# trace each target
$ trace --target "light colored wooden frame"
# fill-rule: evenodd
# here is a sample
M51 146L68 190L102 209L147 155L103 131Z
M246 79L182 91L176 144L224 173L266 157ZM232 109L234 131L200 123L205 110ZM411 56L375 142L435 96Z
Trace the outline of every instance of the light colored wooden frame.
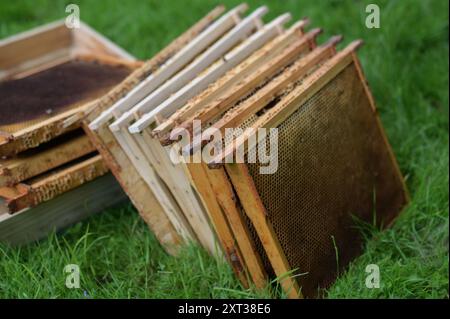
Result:
M192 97L201 91L210 83L216 80L228 70L243 60L253 51L257 49L263 44L280 32L280 27L290 19L290 15L284 15L279 17L267 25L263 27L260 20L267 11L267 7L261 7L245 18L216 43L212 46L181 73L166 83L166 85L160 88L161 91L168 90L175 93L166 100L153 96L148 96L148 102L136 107L136 109L132 112L136 115L142 115L135 123L129 126L130 133L138 133L151 124L159 117L168 117L184 104L177 99L186 100ZM230 50L234 47L248 37L248 39L234 50ZM253 34L250 33L259 26L261 29ZM204 71L200 76L197 75ZM212 64L218 61L217 64Z
M261 25L260 19L267 11L267 7L261 7L239 22L221 38L181 71L162 85L120 117L110 126L112 130L118 130L122 127L128 127L131 121L136 119L139 121L142 114L153 112L155 108L161 109L160 104L170 97L175 92L197 77L198 74L206 70L224 54L234 47L243 39L250 35L256 27ZM150 115L146 115L146 121L151 121L156 120Z
M217 99L226 92L233 90L236 83L246 78L270 61L270 59L276 56L292 42L303 34L303 29L310 21L305 19L296 23L292 26L284 33L274 39L257 51L240 64L231 70L201 93L191 100L184 106L178 110L171 116L152 131L152 135L158 137L163 145L170 144L169 139L170 131L176 126L182 126L182 123L191 119L198 112L202 110L208 105Z
M153 192L131 162L128 156L120 146L108 127L103 126L94 131L89 128L89 124L103 112L127 94L151 73L156 71L161 65L191 41L225 10L220 6L214 9L192 27L176 39L153 58L132 74L127 79L98 101L86 112L83 121L83 128L103 157L112 172L139 212L159 241L169 253L176 254L183 240L180 236L167 216Z
M205 210L197 200L185 171L180 165L172 165L169 157L165 150L145 132L139 135L132 135L123 130L117 131L118 127L113 123L110 127L118 141L122 141L121 145L134 160L142 175L151 174L151 170L155 169L172 191L186 217L189 221L200 242L212 253L216 251L217 246L214 239L214 235L209 224ZM226 61L230 64L226 64L228 68L241 61L254 50L254 46L260 46L276 33L280 25L287 20L283 17L277 20L268 29L262 29L256 33L257 37L251 37L247 40L234 51L234 56ZM250 16L253 20L265 11L263 10L257 10L256 13ZM252 22L254 21L247 18L235 27L239 30L241 24ZM214 76L217 77L225 72L227 69L220 69L214 68L221 73L216 72ZM213 80L208 76L206 78L202 78L204 82L203 87ZM198 87L195 91L191 86L189 93L194 94L202 88ZM177 102L182 103L189 98L183 95L178 95L183 98ZM200 84L195 79L192 83ZM212 52L207 55L216 53Z
M104 111L100 116L90 123L90 128L95 131L99 126L104 124L114 117L116 120L126 111L133 107L167 80L171 78L175 73L179 71L197 55L207 48L227 32L241 20L240 15L249 7L245 4L241 4L220 18L209 26L189 43L167 61L155 72L141 82L123 98L118 101L111 107Z
M298 59L298 57L314 48L317 35L322 31L319 29L314 29L286 47L285 49L278 53L276 57L272 57L266 64L244 79L238 82L229 89L225 99L221 96L200 110L191 118L183 122L179 127L186 128L192 135L193 131L192 125L194 120L198 120L202 123L208 123L214 121L232 107L241 98L247 95L259 85L263 84L268 79L272 78L276 73L294 61ZM163 137L161 142L165 145L167 137ZM199 139L200 144L203 141Z
M246 225L241 214L232 199L233 191L225 172L205 170L204 164L186 163L186 167L189 172L193 185L199 194L208 210L209 214L225 252L225 256L235 270L240 268L233 264L232 260L239 258L229 252L241 251L242 259L239 264L245 263L248 274L257 288L264 288L267 284L265 271L261 264L260 256L255 253L255 248ZM242 63L245 67L239 65L235 69L249 71L252 67L256 68L269 59L273 57L282 50L273 50L274 48L287 47L302 34L302 27L306 24L305 20L266 45L261 50L256 52ZM305 40L290 53L294 56L305 50L315 46L315 37L320 31L315 30L307 36ZM152 141L147 129L143 131L142 136L135 135L136 139L143 138L147 146L158 141ZM220 87L217 85L216 96L220 100ZM278 59L283 59L291 55L285 54ZM230 82L232 77L223 76ZM252 82L253 87L257 86L258 82ZM203 100L200 98L194 98L197 102ZM236 242L232 247L233 239L233 235ZM276 69L281 68L283 64L279 64ZM289 64L289 59L286 59L285 64ZM273 54L263 54L267 52L273 52ZM238 73L234 70L229 73ZM221 78L218 82L224 83ZM227 92L232 95L232 90ZM167 157L166 162L171 162Z

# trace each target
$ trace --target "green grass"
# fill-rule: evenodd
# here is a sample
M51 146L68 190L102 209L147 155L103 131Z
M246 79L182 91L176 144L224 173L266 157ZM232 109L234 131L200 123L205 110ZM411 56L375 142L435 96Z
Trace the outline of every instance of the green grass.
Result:
M263 3L271 8L270 18L289 10L296 19L309 15L313 25L323 27L325 32L321 40L332 34L344 34L346 43L356 38L363 38L366 44L358 53L377 102L382 120L403 172L411 195L411 204L389 230L381 232L366 226L363 231L367 238L365 253L355 261L328 292L330 298L356 297L371 298L448 298L448 236L449 232L448 213L449 151L448 142L448 2L444 0L428 1L310 1L276 0L272 1L248 1L252 8ZM20 248L0 247L0 297L85 297L85 293L93 298L112 297L138 298L259 297L270 296L266 290L258 295L252 291L244 291L234 277L228 266L207 255L199 248L188 246L177 259L166 255L131 206L125 206L103 213L77 225L61 235L53 235L39 243ZM183 1L76 1L80 6L82 19L139 58L149 58L214 6L216 2L195 0L188 3ZM56 19L63 18L65 5L74 1L2 1L0 5L0 37L4 37ZM69 263L80 264L82 290L66 289L63 267ZM379 4L381 11L381 29L367 29L364 25L366 4L372 2ZM367 289L365 285L365 267L369 264L378 264L381 274L381 289ZM240 1L227 1L228 7Z

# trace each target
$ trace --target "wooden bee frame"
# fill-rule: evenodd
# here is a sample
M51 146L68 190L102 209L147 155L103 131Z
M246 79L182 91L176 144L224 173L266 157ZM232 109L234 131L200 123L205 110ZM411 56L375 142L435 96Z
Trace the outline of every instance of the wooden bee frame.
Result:
M81 129L79 119L75 120L84 110L89 109L96 100L142 64L125 51L82 22L78 29L68 29L63 21L58 21L0 40L0 107L2 111L0 119L0 240L15 244L39 239L49 232L61 229L88 216L124 200L124 195L108 174L108 170L102 158ZM90 200L97 195L102 197L88 209L81 207L86 200L76 196L84 196ZM67 200L67 207L61 204ZM65 122L72 117L70 124ZM110 189L106 190L108 182Z
M283 277L281 283L288 297L316 297L320 295L316 288L326 288L335 278L338 272L346 266L348 262L358 255L360 247L357 235L350 228L350 215L344 207L350 208L352 202L358 202L361 206L357 216L366 221L371 221L373 208L377 209L377 223L390 224L408 202L408 196L404 182L392 151L380 123L373 100L354 52L361 42L354 42L323 64L276 104L252 123L251 128L273 128L282 125L291 125L305 134L309 133L319 135L328 133L321 131L314 131L322 126L311 126L311 123L329 123L328 129L340 128L335 132L348 132L344 129L357 131L369 127L376 142L372 148L368 147L363 130L359 134L364 136L352 145L356 150L349 149L345 144L341 147L348 153L353 153L354 162L361 171L361 175L355 175L353 188L336 189L329 191L325 176L317 181L321 186L314 185L314 181L307 185L301 185L301 174L309 176L306 169L301 172L291 168L287 172L284 166L279 176L265 178L257 177L255 167L246 162L221 164L227 156L234 153L241 146L246 145L246 153L255 149L260 141L250 140L248 135L244 134L236 138L235 144L227 149L208 165L212 168L224 167L233 187L246 214L254 227L275 272L278 277ZM341 81L346 89L332 87L330 92L337 99L345 97L348 104L331 103L342 108L337 112L342 119L350 116L364 118L364 126L360 126L356 120L347 122L345 129L334 123L337 119L320 119L308 113L302 114L302 110L319 108L314 99L334 81ZM328 216L338 212L337 218L329 217L331 222L326 222L315 215L314 219L308 219L307 210L302 206L304 197L308 199L308 204L312 205L312 212L321 203L329 203L330 212L325 210ZM298 155L294 156L290 153L282 154L282 165L293 165L295 156L299 156L306 161L317 156L328 156L326 147L314 153L308 153L309 149L302 149L305 157L301 157L302 152L295 148ZM335 182L345 181L345 165L335 160L334 166L325 166L324 170L335 168L327 174ZM294 147L301 147L299 139L296 144L292 141L280 141L291 148L282 148L281 153ZM376 176L376 197L372 199L370 176ZM317 269L305 269L304 260L313 264L324 263ZM286 275L297 269L299 273L309 272L297 279ZM292 118L293 114L310 120L301 125ZM315 251L312 246L315 240L320 241L322 250ZM354 192L360 194L359 202L348 198ZM370 159L373 154L379 154L375 161L383 164L376 166ZM344 167L338 177L331 177L340 167ZM344 107L350 105L362 106L347 111ZM302 189L301 194L289 194L297 189ZM285 135L281 137L298 138L296 134ZM272 202L283 203L283 208L276 206ZM335 253L343 259L335 261ZM338 269L327 274L337 264ZM277 185L278 189L274 192L273 185ZM369 176L365 180L358 176ZM317 170L317 166L307 166ZM273 178L279 178L276 184ZM332 197L337 193L340 197ZM356 135L346 135L351 138Z
M192 235L186 236L189 240L196 238L210 253L215 254L219 253L214 233L202 204L197 198L183 169L182 165L173 165L165 150L144 131L141 135L128 133L127 126L138 124L142 119L151 120L157 120L183 104L186 100L222 74L235 63L239 62L252 52L252 47L266 41L269 31L261 31L261 37L254 37L249 34L260 25L259 18L267 11L263 6L247 17L236 21L236 15L242 11L242 5L229 12L204 31L203 35L212 33L218 27L230 18L236 24L205 51L178 73L163 84L111 124L110 128L121 145L132 157L141 174L148 177L149 184L156 179L151 175L153 169L168 187L180 209L174 203L171 208L168 204L166 210L172 221L182 232L187 233L191 230ZM221 55L226 53L244 39L243 43L236 48L232 57L224 62L220 60ZM166 68L170 68L181 57L174 57L172 65L168 62ZM164 199L161 191L159 197L164 205ZM196 76L200 72L204 72L200 76ZM137 120L135 124L131 123L135 119Z
M0 187L9 187L51 170L57 167L87 155L96 151L94 147L87 136L78 131L73 131L73 133L69 133L50 142L28 151L20 153L15 157L10 159L0 160Z
M258 108L250 102L258 102L259 108L265 106L283 90L289 81L298 80L301 76L305 76L312 67L334 53L334 45L339 42L340 37L333 38L325 45L318 48L307 54L308 50L315 48L315 37L320 31L314 30L302 37L302 31L298 36L298 41L282 44L287 39L296 40L290 36L302 30L296 30L297 24L292 27L289 31L272 42L242 65L236 68L243 73L262 58L267 58L267 62L244 81L241 81L225 90L220 90L227 87L224 83L227 78L221 78L222 86L213 86L203 93L203 97L216 95L216 100L207 105L191 117L190 121L200 118L210 124L210 128L214 127L224 131L219 126L225 120L231 120L232 114L241 113L240 121L245 120L245 109L249 113L249 108L253 107L253 112L258 112ZM267 273L273 273L265 254L263 259L254 247L258 244L252 237L248 222L242 214L243 207L236 201L237 195L224 169L209 170L205 164L186 163L190 172L195 186L206 203L211 215L224 215L229 224L235 237L235 246L241 250L245 267L254 285L258 288L264 288L267 284ZM253 90L257 90L251 96L233 107L240 98L234 92L241 92L241 96L247 96ZM274 80L264 83L268 76L277 74ZM192 122L185 121L181 126L189 129ZM275 56L265 55L269 52L273 52L275 48L280 48L280 52L274 52ZM293 288L287 293L292 297L298 296ZM199 104L203 102L200 97L194 101ZM191 152L196 147L190 146L187 150ZM186 114L185 109L181 109L179 113ZM167 139L163 138L161 143L167 143ZM231 74L239 74L235 69ZM253 99L254 96L260 96L258 100ZM216 104L223 105L218 109ZM229 76L228 81L234 78ZM187 107L192 107L189 103ZM227 112L231 114L224 115Z
M320 30L314 30L304 36L302 30L308 20L303 20L256 52L243 63L236 67L181 109L170 119L169 123L180 122L180 118L186 119L188 113L194 114L189 121L185 121L181 126L187 128L193 119L201 119L208 123L214 123L220 111L224 112L231 107L242 97L246 95L260 85L271 75L277 73L281 69L315 46L315 37ZM241 213L241 209L233 199L235 197L233 188L222 171L210 171L203 163L185 163L192 178L193 184L204 201L225 251L228 259L232 265L241 256L240 260L241 268L248 270L247 275L257 288L264 288L267 284L267 276L259 255L255 253L254 243L250 237L249 231ZM246 73L249 77L242 81L236 81L235 77L240 76L244 77ZM152 133L157 136L161 131L157 128ZM161 142L166 145L167 140L163 138ZM218 102L222 107L215 106ZM197 113L192 112L197 109ZM165 127L163 123L160 127Z
M224 11L224 7L217 7L163 50L128 77L127 79L102 98L92 107L86 111L83 120L83 128L105 160L108 166L145 221L154 233L156 237L169 253L176 254L183 240L166 214L154 192L137 170L108 127L104 125L111 117L107 119L97 127L88 127L95 120L134 89L138 87L149 75L157 71L161 65L177 53L207 27Z
M49 200L55 197L107 173L108 169L100 155L95 155L78 163L74 163L69 166L60 168L55 171L51 171L36 178L28 180L26 183L21 183L17 184L12 187L6 187L0 188L0 195L5 201L9 213L15 213L27 208L36 206L41 203Z
M233 231L228 225L229 223L221 211L220 207L213 201L211 205L207 203L215 197L210 192L204 194L200 192L202 201L206 207L220 241L225 253L225 258L229 261L238 277L246 287L247 284L244 259L246 258L254 265L258 264L254 254L243 254L235 244ZM274 40L261 48L261 50L256 52L233 69L232 69L218 81L226 77L229 84L233 80L228 74L237 74L235 69L242 70L242 64L249 65L254 69L264 61L268 62L270 57L274 56L277 52L282 51L277 45L283 44L281 48L294 41L296 33L301 31L307 21L303 21L294 26L287 35L282 35L280 41ZM278 28L288 17L284 15L275 20L253 35L249 40L244 42L236 49L234 56L239 56L241 52L245 52L247 56L253 51L249 49L256 44L260 45L256 40L260 38L263 39L271 34L276 34ZM152 155L148 150L153 149L154 153L158 153L157 149L161 149L160 153L165 153L165 151L153 137L155 135L149 130L144 130L141 135L134 134L133 137L137 142L145 154L147 149L147 158L151 161ZM185 175L186 184L188 188L191 178L200 182L201 178L194 178L193 175L197 176L202 173L203 167L194 165L193 167L187 166L188 175L180 169L180 176L176 180L178 183ZM253 280L257 282L259 288L265 285L264 276L262 271L258 274L254 274ZM245 230L239 223L237 219L233 220L238 236L245 236ZM305 42L298 46L290 54L297 54L308 49L308 41ZM209 189L208 183L203 185L194 183L193 187L199 192L200 188ZM190 92L191 89L202 90L197 86L192 86L188 85L180 91ZM158 162L168 163L170 167L171 159L166 155ZM215 79L208 78L208 71L203 75L207 83ZM307 37L307 40L311 40L318 33L314 31L311 36ZM233 59L226 58L225 61L232 65ZM213 65L211 72L216 71L219 67ZM248 245L243 248L248 252L252 247ZM202 81L197 79L190 83L198 84ZM287 54L285 64L289 62L289 54ZM178 163L179 167L185 166L184 163ZM276 49L269 53L269 48ZM193 100L201 100L200 98L194 97ZM163 125L164 120L158 122ZM217 86L220 91L222 86ZM170 108L174 105L167 104ZM218 97L218 91L214 94ZM135 123L139 126L139 120ZM251 72L249 67L247 72ZM131 141L127 141L129 146ZM172 171L175 166L171 166ZM252 60L251 64L248 60ZM145 119L145 115L141 118Z

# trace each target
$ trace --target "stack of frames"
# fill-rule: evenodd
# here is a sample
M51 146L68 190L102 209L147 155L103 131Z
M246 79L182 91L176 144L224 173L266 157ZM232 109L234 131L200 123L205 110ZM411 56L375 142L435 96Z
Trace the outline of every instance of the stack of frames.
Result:
M106 174L108 167L82 129L80 120L68 120L91 107L94 102L126 78L129 74L142 65L123 50L84 24L78 29L70 29L62 22L55 22L0 41L0 217L0 223L9 221L13 214L24 212ZM11 237L2 229L0 233L0 239ZM47 220L46 223L51 229L53 220ZM65 220L77 221L71 216L66 216ZM78 202L83 203L84 199L79 197ZM15 232L14 228L7 231Z
M320 29L305 31L306 19L285 27L291 15L285 14L264 25L262 18L268 9L262 6L243 18L246 5L242 5L219 17L224 8L216 8L103 98L85 118L84 128L139 211L163 246L175 254L180 244L195 240L212 253L224 256L244 286L266 287L268 280L276 277L288 297L318 297L361 251L362 241L355 227L357 219L388 226L409 200L402 177L377 115L374 103L355 53L361 42L356 40L337 53L336 48L342 37L336 36L321 44L315 45Z

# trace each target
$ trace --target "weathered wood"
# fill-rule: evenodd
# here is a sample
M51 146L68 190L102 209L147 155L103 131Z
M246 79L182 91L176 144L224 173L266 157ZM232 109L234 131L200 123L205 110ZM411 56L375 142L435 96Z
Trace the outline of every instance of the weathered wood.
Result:
M238 126L252 115L258 112L278 95L282 93L288 85L300 79L331 56L335 54L335 46L342 38L337 36L332 38L326 44L319 47L295 63L276 78L258 91L255 94L245 101L239 107L227 114L211 125L211 130L217 130L224 134L226 128L233 128Z
M207 177L202 163L187 163L187 168L191 177L195 182L195 186L205 205L208 209L209 215L216 231L220 242L224 251L225 257L231 266L236 275L242 284L246 287L249 287L244 260L241 252L235 241L233 233L223 212L218 204Z
M127 155L120 146L112 134L108 127L101 127L97 130L93 131L88 127L89 123L96 119L99 115L125 95L136 86L151 73L158 69L161 64L172 56L188 43L218 16L222 13L224 7L218 7L212 11L187 31L180 36L140 68L135 71L126 79L98 101L94 106L87 110L83 119L83 128L103 157L108 166L143 218L149 226L159 241L169 253L175 254L183 241L166 215L161 205L148 185L133 165Z
M210 183L210 186L214 193L218 203L222 209L227 220L231 228L238 247L240 248L245 264L254 284L257 289L264 289L267 285L267 275L262 264L259 254L256 250L252 239L246 224L241 213L237 207L236 196L224 169L218 170L211 170L203 163L202 165L205 171L206 176Z
M303 37L291 44L276 57L273 58L248 77L235 84L229 91L227 95L223 96L209 104L197 112L194 117L184 122L179 126L187 129L192 135L192 124L194 119L202 122L200 123L209 123L232 107L238 101L244 96L246 96L262 84L269 78L273 77L275 74L294 61L302 54L306 52L315 46L315 38L322 31L319 29L314 29Z
M95 151L96 150L85 134L80 136L76 136L53 146L31 154L23 153L12 159L0 161L0 187L5 186L11 186L61 165Z
M152 131L152 134L163 140L165 135L169 134L170 130L179 124L187 120L206 105L216 99L228 92L233 85L257 70L265 63L278 54L288 45L303 34L303 28L310 22L306 19L296 23L285 32L274 39L255 52L245 60L222 77L210 85L206 90L189 100L187 104L178 110L171 116Z
M107 173L108 170L99 154L82 162L61 170L54 173L49 173L42 177L40 177L27 183L27 192L20 192L19 188L24 187L20 184L13 187L19 190L20 194L17 196L5 198L5 194L0 191L0 195L4 197L10 212L14 213L26 208L35 206L83 184Z
M114 122L111 127L116 130L120 127L126 127L134 118L151 111L167 99L172 94L183 87L211 65L253 31L258 21L267 11L267 7L261 7L253 12L252 14L241 21L218 41L211 46L191 63L176 75L166 82ZM148 116L143 120L154 120L154 117L149 118Z
M289 275L292 270L281 247L277 237L270 222L267 218L267 214L256 189L254 183L249 174L246 166L243 163L225 164L226 170L230 178L247 215L250 219L257 232L273 268L284 291L289 298L297 298L302 297L297 281Z
M102 156L109 168L142 217L163 247L171 254L176 254L182 241L182 239L164 212L159 202L155 197L152 191L138 173L131 162L128 157L121 148L112 134L107 128L103 127L96 131L92 131L87 127L87 123L82 123L86 133L90 138L94 145Z

